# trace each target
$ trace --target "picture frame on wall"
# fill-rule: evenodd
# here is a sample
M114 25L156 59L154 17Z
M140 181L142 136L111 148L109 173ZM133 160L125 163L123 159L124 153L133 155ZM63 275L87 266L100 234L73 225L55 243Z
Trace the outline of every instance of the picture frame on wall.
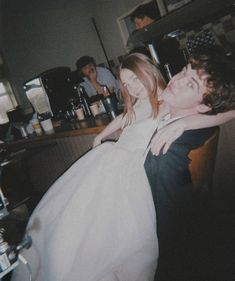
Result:
M166 11L169 12L173 11L193 1L191 0L164 0L165 8L166 6Z

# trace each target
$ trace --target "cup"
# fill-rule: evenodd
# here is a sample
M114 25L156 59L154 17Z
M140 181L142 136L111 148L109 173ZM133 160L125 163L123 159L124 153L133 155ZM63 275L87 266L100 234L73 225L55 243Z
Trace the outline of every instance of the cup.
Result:
M76 115L79 121L80 120L84 120L85 118L85 117L84 113L83 108L77 108L75 111Z
M90 107L93 117L94 117L100 113L99 108L97 103L93 103Z
M42 125L43 130L45 133L46 134L50 134L54 133L54 130L53 125L50 117L49 119L48 119L41 121L40 120L41 127Z
M31 123L34 130L37 136L41 136L42 134L42 130L38 119L34 119L30 121L32 122Z

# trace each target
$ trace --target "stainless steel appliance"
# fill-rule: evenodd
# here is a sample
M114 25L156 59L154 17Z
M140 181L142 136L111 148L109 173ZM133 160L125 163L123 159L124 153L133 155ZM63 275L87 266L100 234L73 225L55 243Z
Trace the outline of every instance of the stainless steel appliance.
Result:
M60 112L65 112L68 100L74 96L75 94L73 86L73 82L71 80L71 71L69 67L58 67L56 68L50 69L25 82L23 86L27 96L32 89L37 89L43 93L45 93L49 103L49 110L52 114L55 118Z

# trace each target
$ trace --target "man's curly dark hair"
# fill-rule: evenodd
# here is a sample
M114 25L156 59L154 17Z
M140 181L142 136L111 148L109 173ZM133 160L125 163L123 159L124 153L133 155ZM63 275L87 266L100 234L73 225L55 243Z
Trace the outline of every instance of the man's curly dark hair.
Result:
M223 49L217 46L204 47L196 50L189 60L193 69L202 70L210 75L207 80L207 87L208 91L204 95L202 103L212 108L209 114L215 114L235 109L235 66L233 62L225 55Z

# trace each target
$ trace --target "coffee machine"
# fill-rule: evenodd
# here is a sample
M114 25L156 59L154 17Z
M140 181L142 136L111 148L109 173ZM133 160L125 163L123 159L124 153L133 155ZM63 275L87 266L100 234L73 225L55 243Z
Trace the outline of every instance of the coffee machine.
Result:
M25 82L23 86L27 96L29 97L30 92L33 89L37 89L37 91L45 94L45 97L48 101L49 107L49 111L52 116L56 117L60 113L66 111L67 101L75 95L73 84L71 80L71 71L69 67L57 67L48 70Z

